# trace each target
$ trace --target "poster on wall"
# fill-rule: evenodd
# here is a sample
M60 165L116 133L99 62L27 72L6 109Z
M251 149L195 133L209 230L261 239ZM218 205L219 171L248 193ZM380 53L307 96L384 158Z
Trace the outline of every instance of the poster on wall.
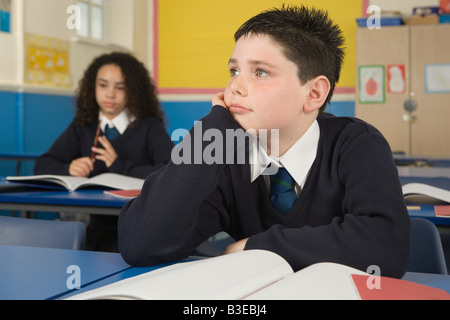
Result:
M359 99L360 103L385 103L385 70L384 66L378 65L372 65L368 66L359 66Z
M401 94L406 92L406 78L405 65L388 65L387 68L387 91L388 93L397 94Z
M450 64L429 64L425 66L425 87L427 93L450 93Z
M72 84L70 71L69 60L70 45L69 42L43 36L31 34L26 34L25 39L25 74L24 79L27 84L66 88L72 88Z

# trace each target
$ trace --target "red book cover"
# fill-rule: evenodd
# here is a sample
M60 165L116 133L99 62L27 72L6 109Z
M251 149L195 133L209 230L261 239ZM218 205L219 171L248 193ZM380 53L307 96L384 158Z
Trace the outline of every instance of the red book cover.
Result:
M352 278L355 285L362 300L450 300L450 294L443 290L420 284L409 281L385 277L381 277L368 275L352 275ZM372 284L378 284L379 286L374 285Z
M136 197L140 194L141 190L111 190L109 191L104 191L105 194L108 194L116 197L123 198L129 198L131 199Z
M450 206L446 205L436 205L435 208L435 212L436 216L450 216Z

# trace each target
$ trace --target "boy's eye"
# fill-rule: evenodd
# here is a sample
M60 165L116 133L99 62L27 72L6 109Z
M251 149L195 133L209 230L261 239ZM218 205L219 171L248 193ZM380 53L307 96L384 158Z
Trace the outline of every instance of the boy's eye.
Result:
M259 69L258 71L257 69L256 75L259 77L264 77L269 75L266 71Z
M236 69L231 69L230 71L231 77L233 77L239 75L239 71Z

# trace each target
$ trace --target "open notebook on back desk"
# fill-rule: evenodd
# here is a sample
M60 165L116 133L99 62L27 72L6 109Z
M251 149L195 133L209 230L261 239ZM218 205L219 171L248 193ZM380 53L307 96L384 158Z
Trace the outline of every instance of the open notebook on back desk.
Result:
M83 178L70 176L56 175L17 176L5 178L7 182L38 187L47 187L56 186L70 191L74 191L82 188L91 187L102 187L122 190L141 189L145 179L140 179L123 175L111 173L105 173L89 178Z

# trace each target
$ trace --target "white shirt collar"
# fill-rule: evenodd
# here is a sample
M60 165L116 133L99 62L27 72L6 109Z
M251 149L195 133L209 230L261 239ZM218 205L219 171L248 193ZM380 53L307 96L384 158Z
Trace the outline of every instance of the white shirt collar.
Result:
M127 108L118 115L114 118L115 119L110 120L106 117L103 116L101 119L101 128L103 132L105 132L105 128L108 124L111 128L113 126L118 130L120 134L123 134L128 127L130 123L134 121L135 117L131 115Z
M250 151L251 167L251 182L254 182L266 169L271 162L278 167L285 167L300 188L303 188L313 163L316 157L320 136L320 128L317 121L315 121L304 135L282 156L278 159L268 155L263 148L259 146L257 140L253 139L253 145ZM270 173L270 169L265 173Z

